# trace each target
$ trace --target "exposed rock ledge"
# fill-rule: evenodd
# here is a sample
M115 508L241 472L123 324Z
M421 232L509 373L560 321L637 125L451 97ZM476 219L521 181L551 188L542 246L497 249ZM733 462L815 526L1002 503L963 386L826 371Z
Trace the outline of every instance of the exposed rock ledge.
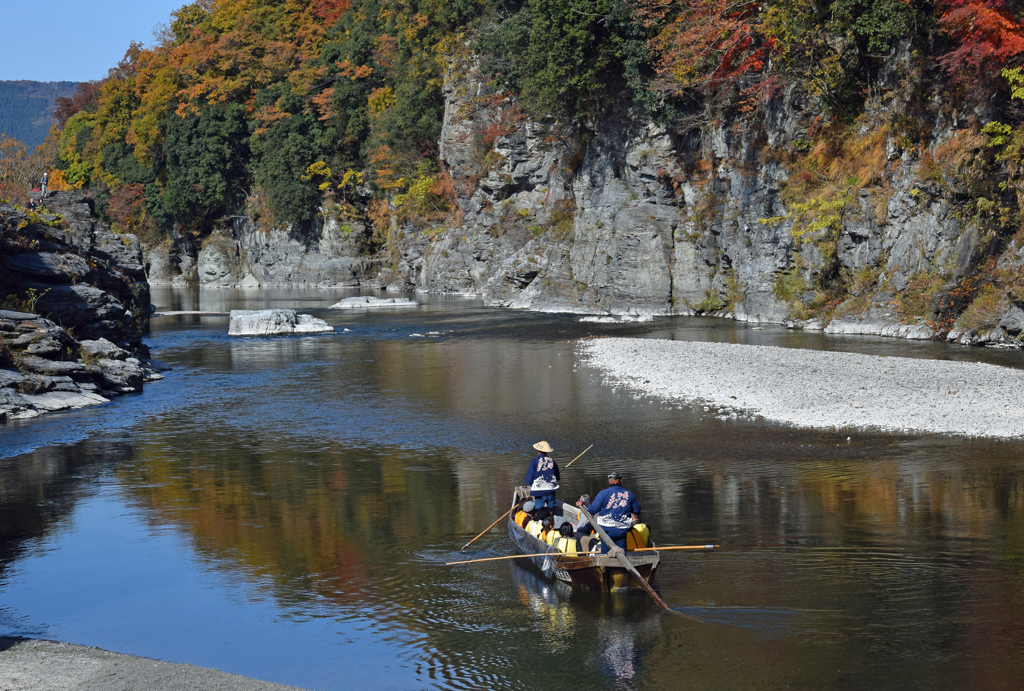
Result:
M942 361L744 345L636 339L611 338L582 342L577 348L587 363L603 371L610 380L652 397L713 405L721 411L750 415L800 427L827 429L863 428L906 433L940 433L963 436L1003 438L1024 438L1024 371L980 363Z
M44 196L36 192L29 196L41 205L32 213L0 202L0 302L7 311L0 312L0 420L35 417L41 413L100 404L119 394L140 391L145 381L161 378L148 361L148 349L141 341L148 328L151 307L139 240L133 235L113 232L94 217L92 200L74 192L54 192Z
M130 356L129 352L105 339L77 341L53 322L34 314L0 310L0 420L33 418L42 413L81 408L107 402L116 395L141 391L145 382L163 378L157 371L161 366Z
M279 309L269 310L232 310L230 314L229 336L258 336L288 334L316 334L333 332L334 328L330 326L324 321L305 314L296 315L295 310Z

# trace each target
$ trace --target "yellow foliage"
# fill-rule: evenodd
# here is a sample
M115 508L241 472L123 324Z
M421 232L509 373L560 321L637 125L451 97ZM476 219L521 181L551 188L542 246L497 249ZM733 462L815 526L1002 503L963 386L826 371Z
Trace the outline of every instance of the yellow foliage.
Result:
M357 172L350 168L344 174L338 188L341 189L354 184L363 184L363 176L362 172Z
M392 89L387 86L373 89L368 98L368 109L371 116L376 118L381 116L385 112L397 104L397 99Z
M453 187L450 182L450 178L442 173L435 174L422 174L412 180L404 194L399 194L394 197L392 203L402 219L423 221L438 220L450 216L455 208Z
M309 181L317 177L321 177L328 181L331 180L332 172L326 161L320 160L308 166L305 172L300 178L303 181ZM322 189L326 189L326 187L321 186Z

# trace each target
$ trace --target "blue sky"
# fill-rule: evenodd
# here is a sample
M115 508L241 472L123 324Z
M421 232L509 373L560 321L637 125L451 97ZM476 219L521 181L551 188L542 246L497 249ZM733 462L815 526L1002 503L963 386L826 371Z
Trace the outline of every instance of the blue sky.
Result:
M186 4L188 0L46 0L42 3L23 0L0 0L0 14L4 19L4 34L0 44L0 80L81 81L100 79L121 59L133 39L151 46L155 27L168 21L171 12Z

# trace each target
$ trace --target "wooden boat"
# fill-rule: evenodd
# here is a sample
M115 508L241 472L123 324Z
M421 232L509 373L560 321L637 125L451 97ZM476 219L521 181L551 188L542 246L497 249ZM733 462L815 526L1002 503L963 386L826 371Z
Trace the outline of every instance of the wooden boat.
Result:
M508 523L509 535L520 554L546 554L528 559L547 577L585 588L610 592L622 592L642 589L632 575L615 559L603 554L580 556L562 553L526 532L514 519L516 511L509 513ZM660 560L659 552L626 552L628 559L647 582L651 583ZM563 518L573 524L577 521L578 508L568 504L560 503ZM518 487L513 498L514 507L530 496L527 487ZM650 546L655 546L652 540Z

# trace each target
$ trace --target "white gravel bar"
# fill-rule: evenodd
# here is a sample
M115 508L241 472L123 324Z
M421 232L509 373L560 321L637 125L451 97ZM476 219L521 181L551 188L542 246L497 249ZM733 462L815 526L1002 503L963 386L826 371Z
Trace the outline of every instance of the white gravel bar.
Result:
M937 433L975 437L1016 438L1024 436L1024 371L981 363L904 358L749 345L618 338L583 340L577 348L586 363L603 371L608 381L652 397L712 406L799 427L825 429L859 428L908 433Z

